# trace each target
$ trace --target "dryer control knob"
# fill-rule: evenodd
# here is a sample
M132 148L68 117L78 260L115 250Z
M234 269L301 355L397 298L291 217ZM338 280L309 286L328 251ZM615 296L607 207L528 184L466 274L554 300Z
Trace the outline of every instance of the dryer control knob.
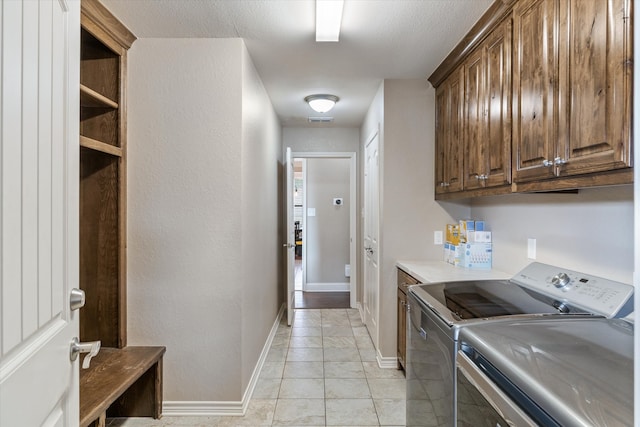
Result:
M551 282L555 287L560 289L564 288L570 284L570 278L566 273L562 272L556 275L552 278Z
M558 301L554 301L552 305L561 313L565 314L570 312L570 309L568 305L564 302Z

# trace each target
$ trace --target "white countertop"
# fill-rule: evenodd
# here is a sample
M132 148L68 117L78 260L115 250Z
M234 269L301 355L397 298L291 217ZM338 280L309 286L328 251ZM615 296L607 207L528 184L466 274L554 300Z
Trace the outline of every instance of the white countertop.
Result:
M497 269L485 270L456 267L443 261L398 261L395 265L423 283L432 283L453 281L474 280L491 280L489 279L500 280L509 279L513 276Z

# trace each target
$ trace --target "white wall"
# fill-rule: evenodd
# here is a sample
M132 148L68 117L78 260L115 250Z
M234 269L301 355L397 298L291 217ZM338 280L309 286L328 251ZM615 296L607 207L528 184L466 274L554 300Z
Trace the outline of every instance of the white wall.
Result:
M465 203L434 202L434 155L435 133L434 126L435 112L434 91L425 80L385 80L375 98L364 122L361 132L363 147L378 125L381 129L380 138L381 165L380 174L380 309L378 351L382 357L396 357L396 306L397 284L395 263L399 260L442 260L442 245L433 245L433 231L443 229L446 223L469 215L470 209Z
M308 158L306 164L306 188L307 208L315 209L315 216L308 216L305 224L306 266L307 285L312 287L318 284L341 284L348 286L349 280L345 275L345 264L350 264L350 207L352 202L350 198L350 168L351 160L346 158ZM333 205L333 198L342 197L343 202L340 206ZM325 285L325 290L331 290L330 285Z
M277 259L272 254L278 243L278 169L281 162L277 119L240 39L163 39L138 39L129 53L128 242L128 327L129 345L165 345L167 349L164 368L164 398L168 401L239 401L279 308L278 295Z
M493 233L493 264L495 268L514 274L533 260L527 259L527 238L535 238L537 243L537 261L632 284L634 251L633 238L633 185L612 187L580 190L579 194L522 194L473 199L471 206L471 218L485 219Z

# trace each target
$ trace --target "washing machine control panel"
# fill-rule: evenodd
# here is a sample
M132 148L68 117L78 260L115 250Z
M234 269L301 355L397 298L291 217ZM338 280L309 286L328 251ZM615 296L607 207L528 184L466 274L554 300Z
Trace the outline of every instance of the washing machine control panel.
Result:
M632 296L634 288L626 284L541 263L532 263L513 277L511 281L528 288L546 295L560 302L564 302L591 312L608 317L616 317L624 307L629 310L627 304Z

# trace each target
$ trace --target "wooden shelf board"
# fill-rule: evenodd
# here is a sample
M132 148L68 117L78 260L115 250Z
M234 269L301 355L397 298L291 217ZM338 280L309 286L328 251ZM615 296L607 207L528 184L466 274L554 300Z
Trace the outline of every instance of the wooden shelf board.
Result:
M80 104L82 107L105 108L110 108L117 109L119 104L112 100L88 87L84 85L80 84Z
M113 146L97 140L80 135L80 146L98 151L119 157L122 157L122 148Z

